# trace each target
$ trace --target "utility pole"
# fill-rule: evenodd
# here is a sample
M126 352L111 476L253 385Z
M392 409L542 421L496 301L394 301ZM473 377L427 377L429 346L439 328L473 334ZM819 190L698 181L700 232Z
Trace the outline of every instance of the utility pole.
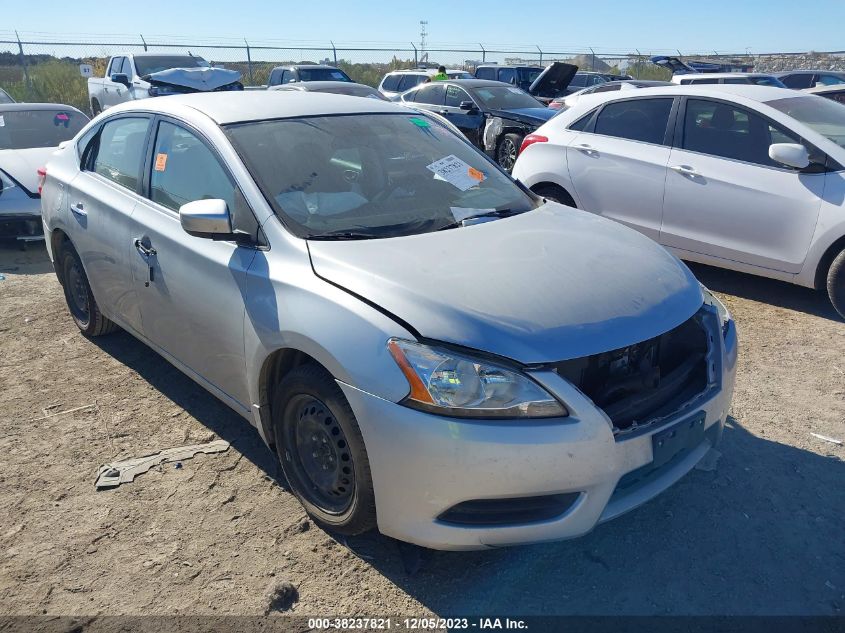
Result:
M33 88L26 64L23 48L18 32L15 30L16 37L19 48L19 56L23 71L25 81L27 88L28 96L29 100L33 98Z

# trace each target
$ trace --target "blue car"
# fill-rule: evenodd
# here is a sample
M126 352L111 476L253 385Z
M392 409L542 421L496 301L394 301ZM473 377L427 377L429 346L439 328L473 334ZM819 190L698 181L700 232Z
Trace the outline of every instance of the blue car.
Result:
M497 162L505 171L510 172L516 160L523 139L557 113L536 98L515 86L497 81L473 79L439 81L422 84L402 94L399 101L440 114L460 129L469 140Z

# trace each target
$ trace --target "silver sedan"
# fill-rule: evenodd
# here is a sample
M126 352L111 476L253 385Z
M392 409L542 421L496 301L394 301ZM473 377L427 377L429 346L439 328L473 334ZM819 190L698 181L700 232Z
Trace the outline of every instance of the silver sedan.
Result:
M336 95L269 91L170 97L118 105L94 121L48 164L42 201L48 246L73 319L85 335L98 336L123 327L250 421L279 458L292 490L319 525L349 535L376 527L389 536L434 548L471 549L574 537L646 501L677 481L720 439L733 391L737 347L736 330L727 311L678 260L647 238L621 225L538 198L516 184L490 160L435 119L391 103Z

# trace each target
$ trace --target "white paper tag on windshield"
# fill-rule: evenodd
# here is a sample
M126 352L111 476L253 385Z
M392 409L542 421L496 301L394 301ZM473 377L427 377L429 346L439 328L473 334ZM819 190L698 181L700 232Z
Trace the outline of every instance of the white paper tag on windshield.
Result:
M5 126L5 122L4 117L3 115L0 115L0 127L4 127Z
M495 212L494 208L486 209L465 208L459 207L450 207L450 210L456 222L460 222L469 217Z
M485 180L486 176L480 171L453 155L450 155L444 158L427 165L427 168L436 175L444 179L460 190L465 191Z

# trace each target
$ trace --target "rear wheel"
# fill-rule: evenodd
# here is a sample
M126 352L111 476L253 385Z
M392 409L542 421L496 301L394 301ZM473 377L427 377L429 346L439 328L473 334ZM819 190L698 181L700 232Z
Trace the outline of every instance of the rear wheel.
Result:
M839 315L845 318L845 249L834 258L829 269L827 277L827 289L830 300Z
M501 138L498 145L496 153L496 160L499 165L509 173L511 172L516 161L523 138L520 134L508 133Z
M283 470L292 490L312 518L326 528L348 535L359 534L376 526L375 501L368 459L362 436L352 409L332 376L317 364L308 364L294 369L277 385L272 408L274 439Z
M570 194L560 186L552 184L546 184L542 185L539 185L532 188L532 192L550 201L556 202L571 207L576 208L576 204Z
M60 252L60 262L61 280L68 309L77 327L87 336L93 337L110 333L118 329L117 325L103 315L100 310L93 295L85 272L80 259L74 248L66 245Z

